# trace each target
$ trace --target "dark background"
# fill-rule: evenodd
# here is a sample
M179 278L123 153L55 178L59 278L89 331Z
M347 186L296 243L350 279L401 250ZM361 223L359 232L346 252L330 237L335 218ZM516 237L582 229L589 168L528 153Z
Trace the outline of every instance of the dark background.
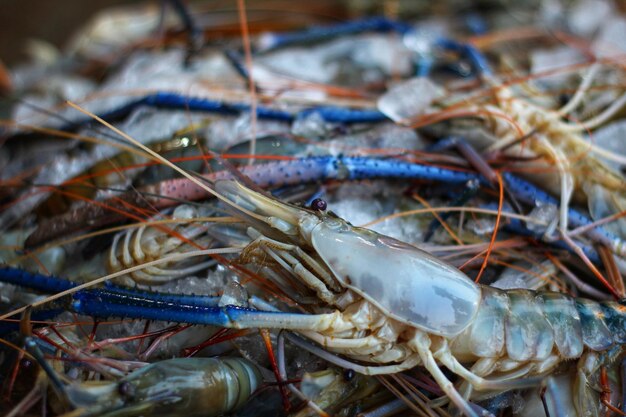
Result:
M165 0L0 0L0 59L8 68L28 58L24 48L28 39L44 40L62 49L73 33L82 27L100 10L120 5L149 3L159 5L167 3L167 13L174 13L171 4ZM303 27L317 23L327 23L344 19L350 14L356 15L387 12L390 4L400 4L405 1L413 5L428 5L430 0L324 0L306 1L284 0L245 0L249 23L269 24L266 30L272 30L272 25L281 25L288 21L295 25ZM210 30L213 25L226 23L238 25L237 0L182 0L189 4L196 4L206 13L196 19L199 26Z
M509 0L315 0L245 0L250 30L254 32L255 23L264 30L291 30L317 24L326 24L365 15L386 15L392 17L425 17L425 12L448 13L452 10L461 15L463 11L481 3L497 3ZM148 3L159 5L167 0L0 0L0 60L9 68L28 58L24 48L28 39L44 40L60 48L64 47L69 38L100 10L120 5ZM198 25L209 31L214 27L229 24L238 31L237 0L182 0L188 3L196 3L205 13L198 18ZM168 3L167 12L172 13L172 7Z
M121 4L139 3L135 0L0 0L0 58L7 66L11 66L25 59L24 48L26 40L30 38L37 38L45 40L57 46L62 46L73 32L83 24L99 9Z

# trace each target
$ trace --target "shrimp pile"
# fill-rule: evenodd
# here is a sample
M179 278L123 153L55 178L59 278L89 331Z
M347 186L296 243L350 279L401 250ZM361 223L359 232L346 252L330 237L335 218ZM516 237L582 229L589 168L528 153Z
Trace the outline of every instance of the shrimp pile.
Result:
M440 5L387 1L374 5L356 2L305 4L237 1L230 5L172 0L159 3L103 10L76 32L67 47L52 54L32 49L30 62L0 70L3 114L0 153L0 374L3 415L122 416L517 416L577 417L626 415L626 290L622 274L626 271L626 179L624 175L624 51L619 41L626 33L626 11L619 2L583 0L526 4L487 2L476 8L450 0Z

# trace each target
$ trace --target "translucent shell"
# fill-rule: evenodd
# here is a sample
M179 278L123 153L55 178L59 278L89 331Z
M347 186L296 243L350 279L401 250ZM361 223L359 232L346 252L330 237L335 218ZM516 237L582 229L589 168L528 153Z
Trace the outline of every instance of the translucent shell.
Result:
M368 230L351 226L339 219L327 219L312 230L311 239L314 248L331 270L342 285L354 291L375 305L391 318L431 333L447 337L457 335L469 325L477 311L481 295L480 287L474 283L462 272L427 253L413 246Z

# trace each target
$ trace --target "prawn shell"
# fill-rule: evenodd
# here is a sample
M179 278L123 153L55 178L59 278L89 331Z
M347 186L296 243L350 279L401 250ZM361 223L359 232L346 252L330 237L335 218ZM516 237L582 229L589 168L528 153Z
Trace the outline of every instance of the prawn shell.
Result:
M604 321L605 316L599 304L590 300L580 298L575 301L579 313L582 327L583 341L588 348L595 351L601 351L609 349L614 343L612 333L607 326Z
M622 344L626 344L626 306L616 302L606 302L600 303L600 307L604 315L604 321L612 335L615 343Z
M262 379L260 374L255 366L243 359L235 358L218 359L214 358L176 358L152 364L129 375L125 380L134 386L135 396L133 403L151 402L155 407L150 415L183 415L187 417L200 416L207 417L220 415L237 409L246 402L259 385ZM152 403L151 398L163 397L163 393L168 393L163 402Z
M482 300L480 309L472 325L467 331L468 335L469 347L472 353L479 357L496 357L502 354L505 344L505 319L509 306L509 300L504 291L489 287L482 287Z
M507 292L510 303L510 308L506 322L506 345L508 356L512 359L518 361L526 361L534 359L542 360L547 358L553 349L554 340L554 336L552 328L536 301L532 291L518 289Z
M311 241L314 248L342 285L354 291L383 311L389 317L433 334L449 337L457 335L469 326L477 312L482 290L459 270L439 260L428 253L402 242L366 229L354 227L341 220L327 218L312 230Z
M540 300L540 304L545 317L552 327L555 342L560 354L564 358L571 359L579 357L582 355L584 347L581 321L576 306L574 299L564 294L555 292L542 292L537 295L537 299Z

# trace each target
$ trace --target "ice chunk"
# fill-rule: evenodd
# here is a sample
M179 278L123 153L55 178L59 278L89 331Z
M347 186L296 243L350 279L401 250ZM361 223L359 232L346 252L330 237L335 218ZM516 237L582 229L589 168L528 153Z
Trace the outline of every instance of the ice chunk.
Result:
M547 0L541 2L539 10L540 21L548 27L561 26L563 22L563 17L565 14L564 5L561 1L557 0Z
M356 226L361 226L387 215L393 214L401 211L414 209L419 207L411 201L401 197L402 186L393 185L385 181L374 181L369 183L351 183L340 186L333 195L328 197L328 206L333 212ZM424 220L415 216L404 216L381 221L367 227L379 233L410 243L421 243L423 230L430 219Z
M337 378L337 373L332 368L314 373L305 373L302 378L301 385L301 391L308 399L315 399L322 391L324 389L333 383Z
M486 236L492 234L494 230L495 226L495 218L479 218L477 219L469 219L466 225L466 228L473 233L479 236Z
M538 203L536 207L529 213L529 217L535 219L537 222L527 222L526 226L529 230L538 234L543 234L550 231L551 225L553 226L558 214L558 207L553 204Z
M626 209L626 199L622 198L618 193L612 192L597 184L584 183L583 189L587 197L589 211L591 216L594 221L598 221L621 212ZM626 234L626 219L620 218L603 225L603 227L615 234L623 238Z
M322 117L318 112L311 112L303 117L297 118L292 125L292 133L297 136L301 136L307 138L317 138L325 136L328 133L330 126Z
M415 130L407 127L388 124L390 125L381 125L381 128L372 130L375 133L379 133L378 139L375 143L375 147L382 149L393 149L413 151L423 150L426 148L426 144L423 139L419 136Z
M46 79L46 82L48 91L54 94L62 100L78 101L86 97L95 90L95 84L90 80L78 76L54 75Z
M340 65L336 58L347 55L351 50L351 43L343 39L314 47L294 47L270 53L255 60L255 69L253 73L256 79L268 82L278 74L298 79L321 83L331 83L337 76L340 70ZM272 74L263 70L268 69Z
M94 162L89 156L82 153L81 157L71 157L64 155L60 155L52 162L44 167L35 178L34 182L44 184L59 184L79 174ZM35 194L29 193L27 197L23 198L0 214L0 227L6 227L13 224L13 222L32 210L37 204L46 199L49 193L42 192Z
M209 270L205 277L191 276L170 281L159 287L159 291L175 294L200 294L214 296L222 292L228 283L237 277L233 273L222 265L218 265L213 269ZM150 289L150 286L137 285L140 288Z
M397 37L391 36L370 35L365 37L360 38L356 44L352 54L353 61L362 68L367 69L377 69L388 75L409 76L413 66L413 52L403 44Z
M442 89L427 77L416 77L391 87L388 91L379 98L377 105L378 109L392 120L396 122L406 121L426 113L435 99L442 97L443 93Z
M224 289L223 294L218 303L220 307L231 305L244 307L248 307L248 294L245 288L237 281L233 280L228 283Z
M406 46L423 58L428 58L432 54L432 50L438 39L448 37L450 31L448 25L445 21L432 18L425 21L422 21L415 25L413 29L405 34L403 41Z
M68 52L92 58L97 57L105 57L120 49L149 36L160 27L171 26L177 23L176 18L171 14L160 11L158 5L148 3L139 5L111 7L96 14L78 31L73 35L68 44Z
M340 68L339 63L330 61L316 48L312 49L306 48L290 49L273 54L271 61L268 60L263 63L275 73L283 74L303 80L321 83L330 83L336 78Z
M543 74L557 71L559 69L563 69L578 63L584 62L585 58L580 52L573 48L565 46L548 49L539 49L532 52L531 59L531 74L541 74L540 82L554 84L564 83L571 74L569 73L558 73L543 75Z
M217 151L220 151L247 141L251 138L252 128L252 122L250 113L244 113L236 118L229 117L217 119L208 125L203 135L204 137L209 138L208 146ZM257 119L254 131L257 138L284 133L289 133L290 125L281 122L270 120Z
M599 33L592 46L592 50L596 53L598 59L609 56L622 54L626 52L626 45L623 41L626 37L626 19L619 17L613 17L604 21Z
M626 120L620 120L604 126L595 131L589 138L590 142L598 147L618 156L622 156L625 161L626 159L626 149L624 146L624 137L626 137ZM621 164L612 159L604 158L602 155L596 154L597 157L604 160L606 164L617 169L621 166L626 164Z
M507 268L491 286L497 288L505 290L510 289L524 289L537 290L546 285L549 281L549 277L556 273L556 266L550 261L545 261L540 264L532 264L524 261L516 263L516 268Z
M601 26L610 16L613 11L612 3L604 0L584 0L576 3L571 10L569 14L568 23L571 30L578 35L588 37L598 30Z

